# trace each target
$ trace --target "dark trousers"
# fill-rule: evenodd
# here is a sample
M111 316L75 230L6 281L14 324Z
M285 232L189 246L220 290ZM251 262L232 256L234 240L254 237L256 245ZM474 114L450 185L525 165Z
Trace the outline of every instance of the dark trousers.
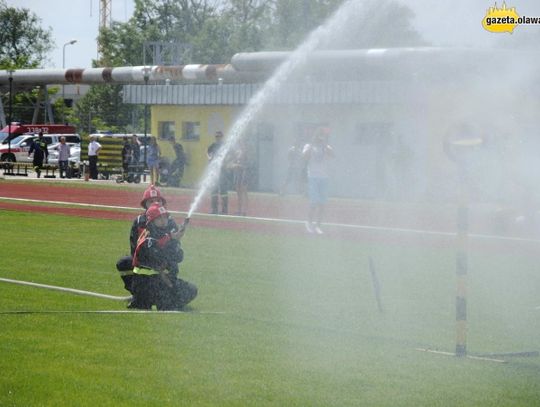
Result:
M132 287L132 282L134 274L133 272L133 268L132 264L133 260L132 256L124 256L117 261L116 266L124 283L124 288L132 294L133 294Z
M40 155L35 152L34 153L33 163L34 171L36 171L38 177L40 177L41 169L43 165L44 158L43 154Z
M97 179L98 177L98 171L97 166L98 156L88 156L89 160L90 178L93 179Z
M228 174L222 170L220 174L218 182L216 186L212 189L211 194L211 205L213 214L219 214L219 199L221 199L222 214L228 214L228 197L229 181Z
M60 177L63 178L67 177L70 178L69 170L68 161L61 160L63 161L59 161L58 160Z
M165 278L158 274L150 275L142 275L134 274L131 279L131 289L134 299L130 306L131 308L144 309L151 309L152 305L156 305L157 310L179 310L190 302L197 296L198 290L194 284L185 281L171 276Z

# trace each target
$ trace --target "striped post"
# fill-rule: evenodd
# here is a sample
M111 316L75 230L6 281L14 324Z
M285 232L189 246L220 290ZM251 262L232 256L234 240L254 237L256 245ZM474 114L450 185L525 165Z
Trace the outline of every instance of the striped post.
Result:
M467 242L468 238L468 211L465 180L461 176L460 183L460 188L457 215L456 255L456 275L457 281L456 304L456 348L455 353L459 358L467 355L466 341L467 327L467 284L468 262Z

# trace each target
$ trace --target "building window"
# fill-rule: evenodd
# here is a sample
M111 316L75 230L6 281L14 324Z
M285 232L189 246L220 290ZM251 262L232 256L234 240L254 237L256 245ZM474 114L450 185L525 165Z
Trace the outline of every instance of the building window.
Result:
M158 123L158 137L161 139L168 140L175 139L175 123L171 121L164 121Z
M182 122L182 139L185 140L199 140L200 138L200 122Z
M382 122L367 122L357 124L356 128L356 132L354 140L354 143L358 145L362 145L366 146L371 145L375 145L379 143L383 143L388 140L388 136L390 135L391 131L391 127L390 123Z

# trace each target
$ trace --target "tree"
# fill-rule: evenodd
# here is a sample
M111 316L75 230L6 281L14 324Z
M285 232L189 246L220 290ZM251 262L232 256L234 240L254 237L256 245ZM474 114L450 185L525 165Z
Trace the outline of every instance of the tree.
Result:
M358 6L354 10L354 15L350 14L344 23L321 47L331 49L371 48L425 45L420 35L411 25L415 14L408 6L389 0L377 2L358 2ZM342 5L343 0L274 0L272 15L272 23L269 27L266 46L270 49L293 49L299 46L304 39Z
M227 42L221 39L231 36L217 13L214 3L208 0L135 0L135 8L133 16L125 23L114 22L111 28L104 28L100 30L98 41L100 45L101 55L99 60L94 62L94 66L124 66L151 65L155 63L149 58L145 61L143 53L145 43L154 41L173 42L190 45L194 49L183 63L191 63L193 58L209 63L222 61L223 51L227 49ZM103 85L93 86L87 95L76 105L76 121L88 128L88 118L101 113L101 129L112 130L127 127L141 126L144 118L140 106L122 105L120 95L121 87L107 87L108 91L102 91ZM140 123L133 123L135 117ZM116 114L109 114L112 110Z
M52 40L51 28L45 29L40 27L41 19L35 14L28 9L20 8L8 7L4 0L0 0L0 69L31 68L36 68L42 66L48 53L54 48L54 43Z
M4 0L0 0L0 70L36 68L42 66L48 53L54 46L52 39L51 29L44 29L40 27L41 20L28 9L8 7ZM34 114L34 107L38 102L39 92L35 89L25 91L13 83L13 115L12 119L24 122L31 122ZM10 97L8 92L2 95L2 102L4 106L8 106ZM51 95L56 90L51 90Z
M73 115L73 122L81 131L90 133L99 130L104 130L116 132L132 132L138 127L137 123L133 123L133 117L137 118L142 115L139 107L122 103L122 85L97 85L91 87L88 93L79 101L75 107Z
M274 0L271 15L271 23L268 27L265 46L269 49L284 49L288 50L296 48L311 31L324 22L324 21L340 4L342 0Z
M148 42L168 42L188 45L190 50L181 63L216 64L227 63L235 53L268 50L291 50L299 46L309 33L322 24L342 4L344 0L135 0L134 15L125 23L114 22L111 28L101 29L99 36L101 59L95 62L94 66L123 66L152 65L156 62L143 56L144 44ZM424 45L421 37L412 27L413 12L406 6L391 0L359 2L358 15L350 16L334 36L320 47L342 49ZM120 87L113 87L107 92L92 89L88 96L78 104L78 120L87 121L91 111L98 113L106 106L122 114L103 115L103 124L112 127L122 126L121 119L133 124L133 117L137 117L142 124L141 106L118 107Z
M264 43L264 38L267 27L266 22L269 18L271 9L269 3L264 0L230 0L230 7L225 14L231 28L230 45L231 51L236 52L242 51L244 52L257 51L261 49Z
M414 18L414 13L408 6L392 0L387 1L371 2L368 7L356 9L359 16L357 19L349 19L349 25L346 29L347 35L337 41L340 48L350 49L365 48L379 48L421 46L428 45L422 37L414 28L412 22Z

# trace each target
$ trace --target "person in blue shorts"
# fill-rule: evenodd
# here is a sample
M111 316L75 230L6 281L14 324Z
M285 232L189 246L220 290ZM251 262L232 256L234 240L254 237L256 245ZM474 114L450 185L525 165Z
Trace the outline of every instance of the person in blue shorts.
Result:
M306 223L306 228L309 233L323 234L321 227L321 223L327 198L327 192L329 175L328 170L328 160L334 156L333 148L328 143L329 130L325 128L318 128L311 143L306 144L303 149L302 155L307 164L308 190L309 202L308 219Z

